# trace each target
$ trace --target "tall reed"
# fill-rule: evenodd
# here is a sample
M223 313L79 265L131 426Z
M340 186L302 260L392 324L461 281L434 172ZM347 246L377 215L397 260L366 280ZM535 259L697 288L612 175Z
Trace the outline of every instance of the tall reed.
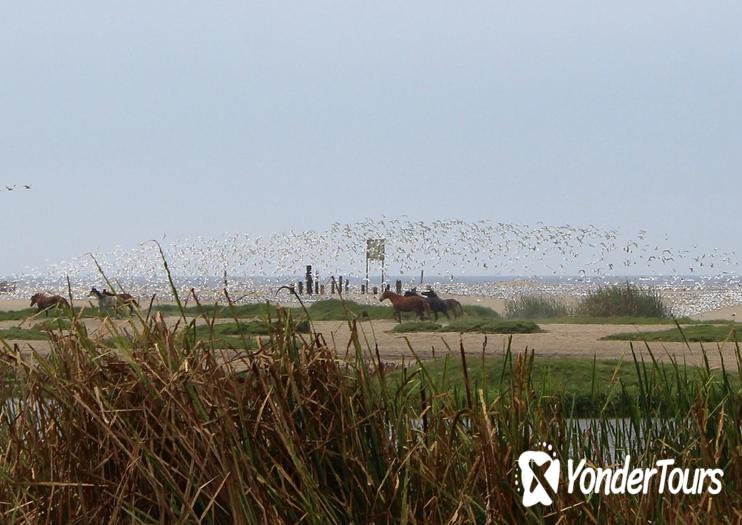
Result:
M627 282L623 285L616 285L600 287L596 290L590 292L578 302L575 311L577 315L601 317L624 316L663 318L670 317L670 309L665 303L659 291L652 287L645 288Z
M505 305L505 317L512 319L544 319L566 317L571 313L569 308L561 301L552 297L530 296L521 296L515 299L508 300Z

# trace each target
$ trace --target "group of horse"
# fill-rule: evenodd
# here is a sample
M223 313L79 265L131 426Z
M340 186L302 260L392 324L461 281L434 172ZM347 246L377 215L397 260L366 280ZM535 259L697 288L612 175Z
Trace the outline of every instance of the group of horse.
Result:
M117 312L121 308L128 308L130 312L133 312L135 307L138 308L139 304L133 296L127 293L116 294L104 289L102 292L93 287L87 297L94 297L98 300L98 305L101 311L110 310ZM43 310L48 316L48 311L53 308L70 308L69 302L63 297L59 295L51 295L44 293L36 293L31 298L31 307L37 306L40 313Z
M437 321L439 312L450 319L449 312L456 318L464 313L462 305L456 299L442 299L432 290L427 290L419 294L415 288L402 295L387 290L381 295L380 302L389 299L394 309L394 317L401 323L401 312L414 312L419 319L423 320L427 317L433 317ZM100 311L109 310L116 312L121 308L128 308L131 313L140 306L134 297L127 293L116 294L104 289L100 291L93 287L87 297L96 297ZM51 295L43 293L36 293L31 298L31 307L37 306L39 311L47 312L52 308L69 308L70 304L65 298L59 295Z
M443 299L438 296L435 291L429 290L419 293L415 288L407 291L402 295L386 290L381 296L380 301L382 302L387 299L391 301L394 311L394 316L401 324L401 312L414 312L419 320L423 320L427 317L433 316L436 321L438 320L438 314L442 313L450 320L449 311L455 318L464 313L462 305L456 299Z

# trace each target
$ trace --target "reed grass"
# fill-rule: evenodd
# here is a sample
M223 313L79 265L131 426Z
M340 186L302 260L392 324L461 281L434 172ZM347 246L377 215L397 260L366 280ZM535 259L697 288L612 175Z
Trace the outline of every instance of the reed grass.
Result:
M615 285L602 287L590 292L578 302L574 312L578 315L593 317L631 316L641 317L670 318L670 309L664 302L659 291L652 287L644 288L627 282L623 285Z
M520 296L518 298L506 301L505 308L505 317L511 319L542 319L566 317L570 315L571 311L563 302L553 297L531 296Z
M123 326L103 321L120 339L113 349L89 334L81 321L71 314L71 336L61 337L50 331L51 353L24 360L17 347L0 342L0 481L0 515L2 523L314 523L607 523L736 523L740 516L742 485L739 384L724 369L718 376L707 367L692 370L675 361L668 366L634 354L632 379L622 370L611 384L616 394L627 398L627 418L615 422L597 405L586 432L573 407L546 387L553 373L537 366L533 352L513 353L508 345L491 365L475 367L476 356L461 351L430 365L416 359L411 366L394 372L365 341L364 324L350 318L351 339L342 359L319 332L298 333L291 311L281 310L264 321L274 328L255 351L224 351L198 336L195 320L167 324L162 315L137 312ZM559 489L552 506L523 508L514 480L517 456L541 440L550 443L560 458L585 458L597 465L613 465L627 453L641 466L671 455L683 467L723 468L724 491L718 496L653 495L582 496ZM589 377L595 402L601 377L596 363ZM742 369L738 345L729 364ZM202 314L203 323L213 327L215 318Z

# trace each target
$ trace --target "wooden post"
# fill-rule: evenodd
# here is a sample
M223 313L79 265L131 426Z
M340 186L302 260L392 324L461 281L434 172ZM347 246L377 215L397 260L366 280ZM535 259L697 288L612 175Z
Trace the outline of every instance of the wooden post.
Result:
M320 286L320 295L324 295L325 293L325 286L326 285L322 284Z
M339 277L339 284L338 293L342 293L343 291L343 277L341 274Z
M421 270L420 279L420 284L424 283L423 282L424 270Z
M306 269L306 286L308 296L313 294L313 285L312 266L307 264Z
M365 287L362 287L362 293L365 294L369 284L369 264L368 249L367 247L366 254L366 266Z
M346 279L345 284L345 292L348 293L349 291L349 279Z
M300 281L297 283L298 287L298 293L299 295L303 295L304 291L304 282L302 281Z
M377 295L378 293L378 287L376 286L375 285L372 289L372 291L373 295Z
M334 295L336 292L336 284L335 277L333 276L331 276L331 295Z
M361 294L365 294L366 292L366 287L363 283L361 286Z
M395 285L395 287L396 293L401 295L402 293L402 281L400 280L396 280Z

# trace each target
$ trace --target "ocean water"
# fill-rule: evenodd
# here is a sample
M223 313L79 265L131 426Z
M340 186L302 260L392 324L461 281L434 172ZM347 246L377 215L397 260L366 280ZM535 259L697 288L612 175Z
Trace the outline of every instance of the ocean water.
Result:
M384 279L394 288L396 279L401 280L404 289L430 287L444 295L489 297L504 300L513 299L523 295L533 295L578 298L601 286L630 282L642 286L650 286L659 290L669 303L674 314L679 316L695 314L742 303L742 279L737 276L614 276L601 278L577 276L454 276L435 275L425 276L421 284L418 277L390 275ZM80 278L21 277L0 279L0 298L26 299L40 291L67 295L70 291L74 300L84 300L92 287L124 290L141 298L155 297L156 302L168 302L173 300L172 290L166 275L144 276L105 280L100 275ZM274 301L293 303L296 299L285 291L277 293L280 286L296 284L304 276L288 275L271 277L259 276L227 276L221 276L173 276L173 282L179 295L184 299L193 289L201 301L225 300L224 289L236 303ZM349 284L346 296L362 302L376 300L371 294L362 297L359 290L365 279L358 276L343 277ZM320 275L317 283L325 286L325 295L306 296L305 300L309 302L330 296L332 277ZM372 275L369 280L371 286L381 287L381 275Z

